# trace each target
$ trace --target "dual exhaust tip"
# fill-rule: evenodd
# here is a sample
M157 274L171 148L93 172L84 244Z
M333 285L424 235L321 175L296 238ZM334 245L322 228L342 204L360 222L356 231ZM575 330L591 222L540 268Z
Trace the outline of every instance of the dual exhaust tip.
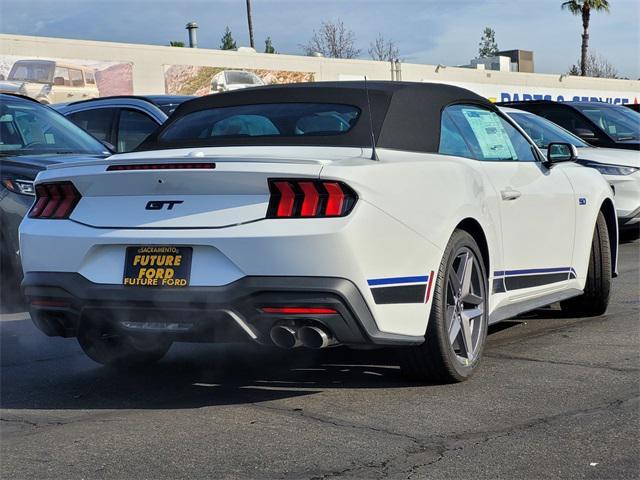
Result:
M270 334L271 339L276 346L286 349L290 349L302 346L314 349L319 349L328 347L337 343L330 333L321 327L313 326L304 326L299 328L283 325L276 325L271 329Z

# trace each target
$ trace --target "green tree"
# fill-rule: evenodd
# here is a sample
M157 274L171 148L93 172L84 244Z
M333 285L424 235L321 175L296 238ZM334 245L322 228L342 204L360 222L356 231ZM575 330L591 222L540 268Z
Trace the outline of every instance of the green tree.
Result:
M228 26L227 26L224 33L223 37L221 38L221 42L220 49L223 50L233 50L237 49L237 46L235 41L232 36L232 34Z
M265 46L264 53L272 54L276 54L277 52L273 46L272 41L270 37L267 37L265 41Z
M170 41L169 44L169 46L174 47L183 47L185 46L184 42L178 41Z
M581 50L580 72L581 76L587 76L587 66L589 62L588 55L588 44L589 36L588 32L590 20L591 11L604 11L609 12L609 0L570 0L562 3L561 7L568 10L575 15L581 15L583 28Z
M479 45L479 49L478 53L480 58L495 56L499 50L497 43L495 39L495 32L491 27L486 27L483 32Z

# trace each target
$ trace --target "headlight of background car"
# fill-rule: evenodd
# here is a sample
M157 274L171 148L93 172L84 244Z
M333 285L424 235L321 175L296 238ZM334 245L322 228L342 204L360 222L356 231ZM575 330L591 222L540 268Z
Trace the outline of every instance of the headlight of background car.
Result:
M605 164L591 161L581 161L577 162L587 167L593 168L599 171L605 175L629 175L639 170L637 167L633 167L616 165Z
M12 192L24 195L28 195L32 196L35 194L34 183L35 182L27 180L21 179L12 179L6 178L2 180L2 185L7 189Z

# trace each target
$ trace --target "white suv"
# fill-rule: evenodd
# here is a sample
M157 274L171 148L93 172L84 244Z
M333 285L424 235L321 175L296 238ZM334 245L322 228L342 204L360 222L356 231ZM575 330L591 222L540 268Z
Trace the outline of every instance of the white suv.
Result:
M48 104L75 101L95 98L99 96L94 70L86 67L49 60L34 60L29 59L16 61L12 67L7 79L0 82L0 93L15 93L30 97L44 104Z

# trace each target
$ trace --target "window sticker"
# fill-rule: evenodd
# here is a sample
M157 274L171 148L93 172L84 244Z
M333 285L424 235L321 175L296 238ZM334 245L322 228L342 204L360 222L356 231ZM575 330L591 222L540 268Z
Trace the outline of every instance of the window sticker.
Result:
M515 149L501 123L499 117L492 112L475 109L467 109L463 108L462 112L470 126L477 140L483 155L484 159L518 159Z

